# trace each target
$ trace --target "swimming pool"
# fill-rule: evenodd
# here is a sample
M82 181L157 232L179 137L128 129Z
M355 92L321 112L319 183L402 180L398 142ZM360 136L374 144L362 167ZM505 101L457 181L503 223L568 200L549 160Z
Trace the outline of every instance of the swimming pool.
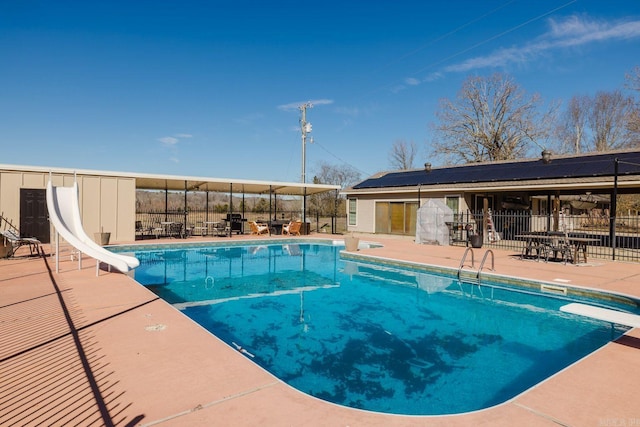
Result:
M375 411L406 414L450 414L485 408L508 400L624 333L625 328L560 312L558 308L568 302L563 296L548 296L518 287L495 283L482 286L460 283L453 277L417 269L404 269L364 262L344 261L340 257L341 246L291 243L283 245L266 245L135 250L142 264L135 272L136 279L230 345L244 348L247 357L299 390L334 403ZM636 307L619 305L619 309L638 312ZM604 300L590 301L600 305Z

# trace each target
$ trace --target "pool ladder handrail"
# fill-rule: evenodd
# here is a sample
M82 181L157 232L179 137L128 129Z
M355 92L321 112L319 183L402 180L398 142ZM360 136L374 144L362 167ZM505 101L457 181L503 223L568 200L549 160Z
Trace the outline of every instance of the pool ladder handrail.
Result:
M460 262L457 274L459 280L460 278L462 268L463 269L468 253L471 253L471 268L474 268L475 266L474 253L473 248L469 247L467 247Z
M483 268L489 254L491 254L491 266L490 270L495 272L495 259L493 251L489 248L484 254L481 262L476 274L476 279L475 284L479 286L480 284L481 272ZM461 272L464 267L465 260L469 252L471 253L471 268L475 267L474 257L474 253L472 247L467 247L464 253L459 266L457 274L458 280L461 281Z
M493 251L489 248L485 253L481 262L477 274L477 276L478 286L480 282L480 275L489 254L491 254L491 266L490 270L495 272L495 260Z

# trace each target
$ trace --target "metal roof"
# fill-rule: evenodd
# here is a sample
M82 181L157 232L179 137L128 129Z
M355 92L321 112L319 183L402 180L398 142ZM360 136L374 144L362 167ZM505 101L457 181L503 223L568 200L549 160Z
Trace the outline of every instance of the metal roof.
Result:
M135 179L137 189L181 191L209 191L241 194L270 194L298 196L314 194L342 189L339 185L333 185L271 181L247 180L241 179L167 175L134 173L107 171L46 167L12 165L0 164L0 170L12 171L46 173L73 175L130 178Z
M534 180L552 180L609 177L614 177L614 162L617 157L619 161L618 176L623 177L633 175L640 175L640 151L627 151L577 156L553 157L550 162L545 164L542 159L469 164L469 165L435 168L428 172L424 169L384 173L369 178L353 186L352 190L378 189L396 187L404 187L449 185L479 183L490 185L500 183L515 183Z

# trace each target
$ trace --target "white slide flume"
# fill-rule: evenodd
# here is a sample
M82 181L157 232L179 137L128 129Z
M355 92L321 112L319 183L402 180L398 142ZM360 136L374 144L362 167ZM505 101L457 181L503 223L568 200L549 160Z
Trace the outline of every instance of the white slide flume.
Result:
M135 257L113 253L94 242L84 231L80 215L77 181L70 187L54 187L50 180L47 185L46 196L50 220L56 230L68 243L81 252L99 261L114 267L122 272L126 272L139 266L139 260Z

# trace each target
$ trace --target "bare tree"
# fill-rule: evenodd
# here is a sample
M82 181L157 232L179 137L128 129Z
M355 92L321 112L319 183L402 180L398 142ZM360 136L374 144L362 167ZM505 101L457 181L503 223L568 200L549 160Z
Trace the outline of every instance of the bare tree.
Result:
M622 148L630 147L637 144L629 130L629 124L633 119L635 110L633 100L631 97L623 95L619 89L612 92L598 92L593 99L588 121L591 132L591 149L594 151L607 151Z
M314 178L314 182L326 184L340 185L343 189L355 183L361 179L360 173L350 166L345 164L343 165L334 165L324 162L319 162L317 168L317 172Z
M625 76L627 82L626 85L629 89L640 92L640 66L637 66L633 68L631 72L627 73Z
M630 138L635 138L636 140L640 138L640 66L636 66L631 72L626 74L626 81L627 79L626 87L636 92L637 92L635 102L634 110L630 116L628 126L628 130L630 134Z
M389 154L389 158L392 169L403 170L408 170L413 168L413 164L417 153L417 149L416 145L412 140L409 144L404 140L400 139L395 141Z
M587 119L589 112L591 102L589 96L573 96L570 100L557 129L557 133L561 146L560 152L569 152L578 153L582 152L585 146L585 134L587 123Z
M317 168L317 172L313 179L313 183L340 185L343 189L361 180L361 174L353 168L347 165L334 165L320 161ZM310 195L308 199L310 210L321 215L329 215L333 214L337 204L341 205L337 207L339 212L344 210L344 206L341 206L344 202L344 199L332 192Z
M520 87L510 78L502 74L497 73L489 77L469 77L464 83L455 101L441 100L440 109L435 113L440 122L433 128L437 139L434 145L434 154L444 156L446 160L454 163L512 159L523 157L529 149L531 143L538 145L538 141L547 139L550 133L553 110L540 116L536 110L541 102L538 94L528 97Z

